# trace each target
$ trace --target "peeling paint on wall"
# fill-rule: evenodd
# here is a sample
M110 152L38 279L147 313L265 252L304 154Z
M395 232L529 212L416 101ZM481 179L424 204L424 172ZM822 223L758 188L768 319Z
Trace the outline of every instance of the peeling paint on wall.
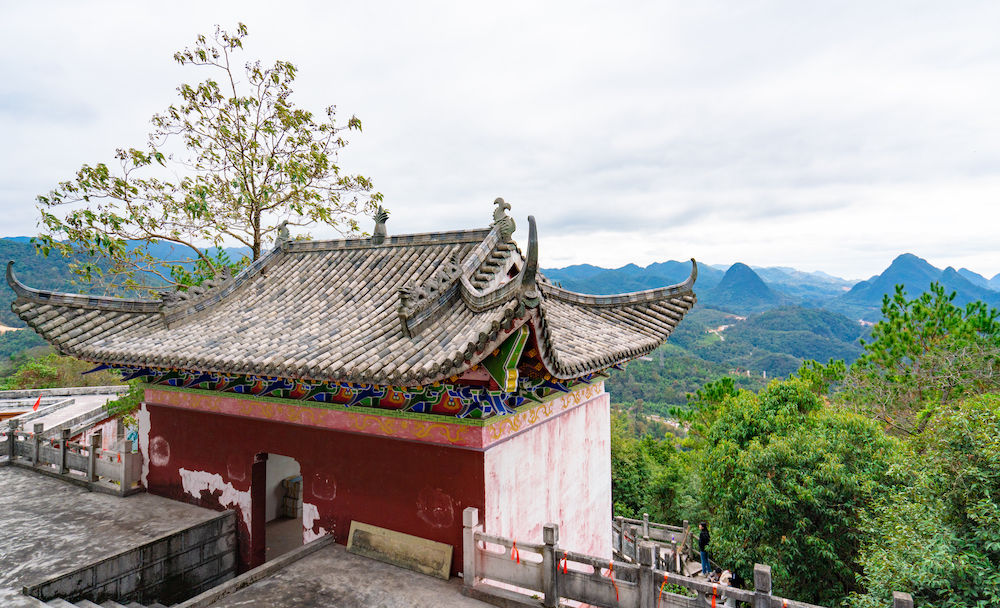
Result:
M336 480L331 473L324 472L316 472L313 476L310 488L313 495L318 498L325 501L331 501L335 499L337 494L337 487Z
M236 489L229 483L224 481L221 475L199 471L191 471L180 467L179 471L184 492L197 499L203 499L202 493L207 493L217 498L220 505L237 508L248 530L250 528L251 512L251 495L249 491L241 491Z
M329 532L320 526L314 531L316 524L320 517L317 506L309 503L303 502L303 524L304 528L303 539L303 543L308 543L333 532Z
M455 511L453 499L441 489L428 486L422 489L418 495L417 504L417 516L426 523L436 528L449 528L455 523Z
M164 437L160 436L154 436L149 442L149 449L148 456L149 460L154 466L161 467L166 466L170 461L170 445Z
M230 480L242 482L246 480L246 475L247 467L242 454L236 453L232 453L228 456L227 463L227 472Z

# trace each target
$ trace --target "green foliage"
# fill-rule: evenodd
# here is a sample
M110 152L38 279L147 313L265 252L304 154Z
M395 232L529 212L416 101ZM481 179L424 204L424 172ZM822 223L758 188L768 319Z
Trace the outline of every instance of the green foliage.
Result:
M666 346L651 354L650 360L633 361L623 373L613 374L607 382L608 389L617 400L627 403L642 399L650 410L665 414L674 407L686 404L686 396L705 384L726 376L732 377L739 388L757 390L764 387L768 379L786 377L800 369L805 361L834 359L851 362L862 353L859 338L866 331L859 324L836 313L799 307L783 307L742 320L714 309L698 308L687 315ZM710 332L722 326L728 326L725 330ZM746 375L743 370L751 370L751 375Z
M808 360L799 369L795 376L806 384L813 393L822 396L829 395L835 386L842 382L847 373L847 366L844 361L832 359L825 365L813 360Z
M688 484L692 477L688 473L688 457L677 449L677 438L670 433L660 438L649 435L638 435L637 430L644 427L624 412L612 412L611 425L612 480L613 512L617 515L634 518L641 518L643 513L648 513L656 521L674 521L676 514L685 513L693 506L692 491Z
M250 249L253 261L259 258L266 244L275 239L283 221L293 225L326 224L344 232L358 231L357 214L373 212L382 198L368 177L344 173L336 163L339 151L347 145L346 131L361 131L361 122L355 116L338 125L334 106L329 106L322 117L296 107L290 97L297 70L293 64L279 60L268 67L253 61L240 68L238 56L248 29L241 23L233 34L217 28L213 40L199 35L194 46L175 53L177 63L211 73L209 78L197 84L182 84L177 88L180 100L152 118L154 129L145 148L118 149L115 170L103 163L83 166L74 177L38 199L44 231L34 242L42 253L85 254L73 268L86 281L106 279L115 286L133 290L157 283L189 285L238 269L245 262L212 257L202 246L206 242L219 249L225 241L236 241ZM140 244L152 240L174 244L187 253L180 260L161 260Z
M686 424L688 432L683 445L689 448L697 448L702 447L710 429L718 418L721 408L726 401L738 394L735 382L732 377L724 377L706 384L693 394L689 394L687 408L675 408L671 413L676 419Z
M47 342L32 330L24 329L25 330L7 331L0 334L0 359L9 360L30 349L48 346Z
M964 309L954 304L955 293L946 294L943 287L935 283L924 293L912 300L907 299L902 286L898 286L893 297L884 297L882 309L883 319L872 328L871 341L864 344L865 353L852 367L845 381L841 400L859 407L897 432L920 433L930 418L942 405L963 397L1000 389L1000 312L981 302L970 302Z
M885 497L874 506L864 528L866 539L859 558L865 569L861 580L869 592L851 597L855 608L870 608L887 605L892 589L905 589L913 595L917 606L931 608L987 607L1000 605L1000 394L972 398L935 413L927 431L910 444L909 454L894 466L892 472L903 489L899 494Z
M709 433L709 444L704 459L709 465L698 470L702 478L702 499L708 506L714 531L713 546L720 562L748 573L756 562L771 565L777 593L805 601L832 605L855 588L859 566L854 559L863 537L859 529L865 506L887 489L884 472L898 446L875 423L855 414L826 408L806 384L799 381L774 382L758 395L744 391L728 399Z
M120 384L119 375L105 371L84 375L80 375L92 368L93 364L52 353L41 357L29 359L20 364L15 372L2 385L3 390L70 387L75 386L100 386Z
M118 399L107 402L104 406L109 415L121 419L126 427L134 427L137 423L135 413L141 404L144 397L144 390L138 382L131 382L129 392L119 397Z
M651 428L638 423L642 412L634 406L614 427L615 506L619 513L635 516L645 511L664 522L708 520L713 529L713 558L747 577L754 562L771 565L776 593L806 601L863 608L888 605L892 590L910 591L920 606L949 608L1000 605L1000 395L990 394L1000 391L1000 314L977 301L958 308L940 286L932 285L929 292L909 301L900 287L883 305L884 320L874 327L863 356L849 367L843 360L805 361L791 381L774 381L758 394L741 388L739 376L724 376L690 393L688 405L669 411L689 428L686 439L642 437ZM828 339L853 335L855 328L837 322L816 329ZM682 339L687 354L713 346L689 336ZM737 342L735 327L725 331L726 343ZM784 318L782 327L796 328L795 315ZM756 327L765 328L772 322L760 314ZM882 425L906 439L889 435Z
M39 255L27 239L0 238L0 262L15 261L15 270L20 278L28 277L32 286L41 289L60 291L74 291L74 275L70 268L70 261L60 256L46 257ZM9 304L14 300L15 294L5 281L0 281L0 323L9 327L24 327L25 325L10 308Z

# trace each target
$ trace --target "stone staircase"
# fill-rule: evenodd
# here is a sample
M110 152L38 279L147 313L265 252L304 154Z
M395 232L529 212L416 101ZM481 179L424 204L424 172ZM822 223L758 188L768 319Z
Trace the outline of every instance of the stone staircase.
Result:
M136 602L131 602L127 604L121 604L112 600L108 600L99 604L86 600L80 600L74 603L66 600L57 598L47 602L43 605L55 608L168 608L158 602L147 605L140 604Z

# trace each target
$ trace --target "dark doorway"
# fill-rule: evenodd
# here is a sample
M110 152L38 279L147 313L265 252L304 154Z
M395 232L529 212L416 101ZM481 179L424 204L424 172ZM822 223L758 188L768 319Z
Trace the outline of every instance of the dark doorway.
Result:
M251 551L252 568L303 545L302 502L302 481L300 464L293 458L277 454L258 454L255 458L251 493L252 509Z

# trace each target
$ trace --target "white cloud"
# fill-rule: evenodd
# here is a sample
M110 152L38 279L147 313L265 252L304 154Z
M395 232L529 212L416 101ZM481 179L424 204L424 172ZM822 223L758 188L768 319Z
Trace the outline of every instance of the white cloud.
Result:
M495 195L511 201L522 229L529 212L539 218L543 265L646 263L694 256L707 261L796 266L860 278L879 272L896 254L909 250L939 265L964 265L990 277L1000 271L1000 248L996 242L1000 113L1000 52L994 30L1000 16L997 3L909 4L860 2L825 5L787 1L742 3L678 2L476 4L472 3L172 3L169 8L114 2L13 5L0 26L0 69L5 75L5 93L0 98L0 132L4 133L0 180L4 235L34 232L33 197L72 175L79 164L109 159L115 147L142 144L150 116L172 102L176 83L198 77L172 63L171 53L214 25L245 21L249 25L248 58L287 58L299 65L298 104L316 110L335 102L342 117L358 114L366 126L341 156L346 169L372 175L392 211L391 233L486 225Z

